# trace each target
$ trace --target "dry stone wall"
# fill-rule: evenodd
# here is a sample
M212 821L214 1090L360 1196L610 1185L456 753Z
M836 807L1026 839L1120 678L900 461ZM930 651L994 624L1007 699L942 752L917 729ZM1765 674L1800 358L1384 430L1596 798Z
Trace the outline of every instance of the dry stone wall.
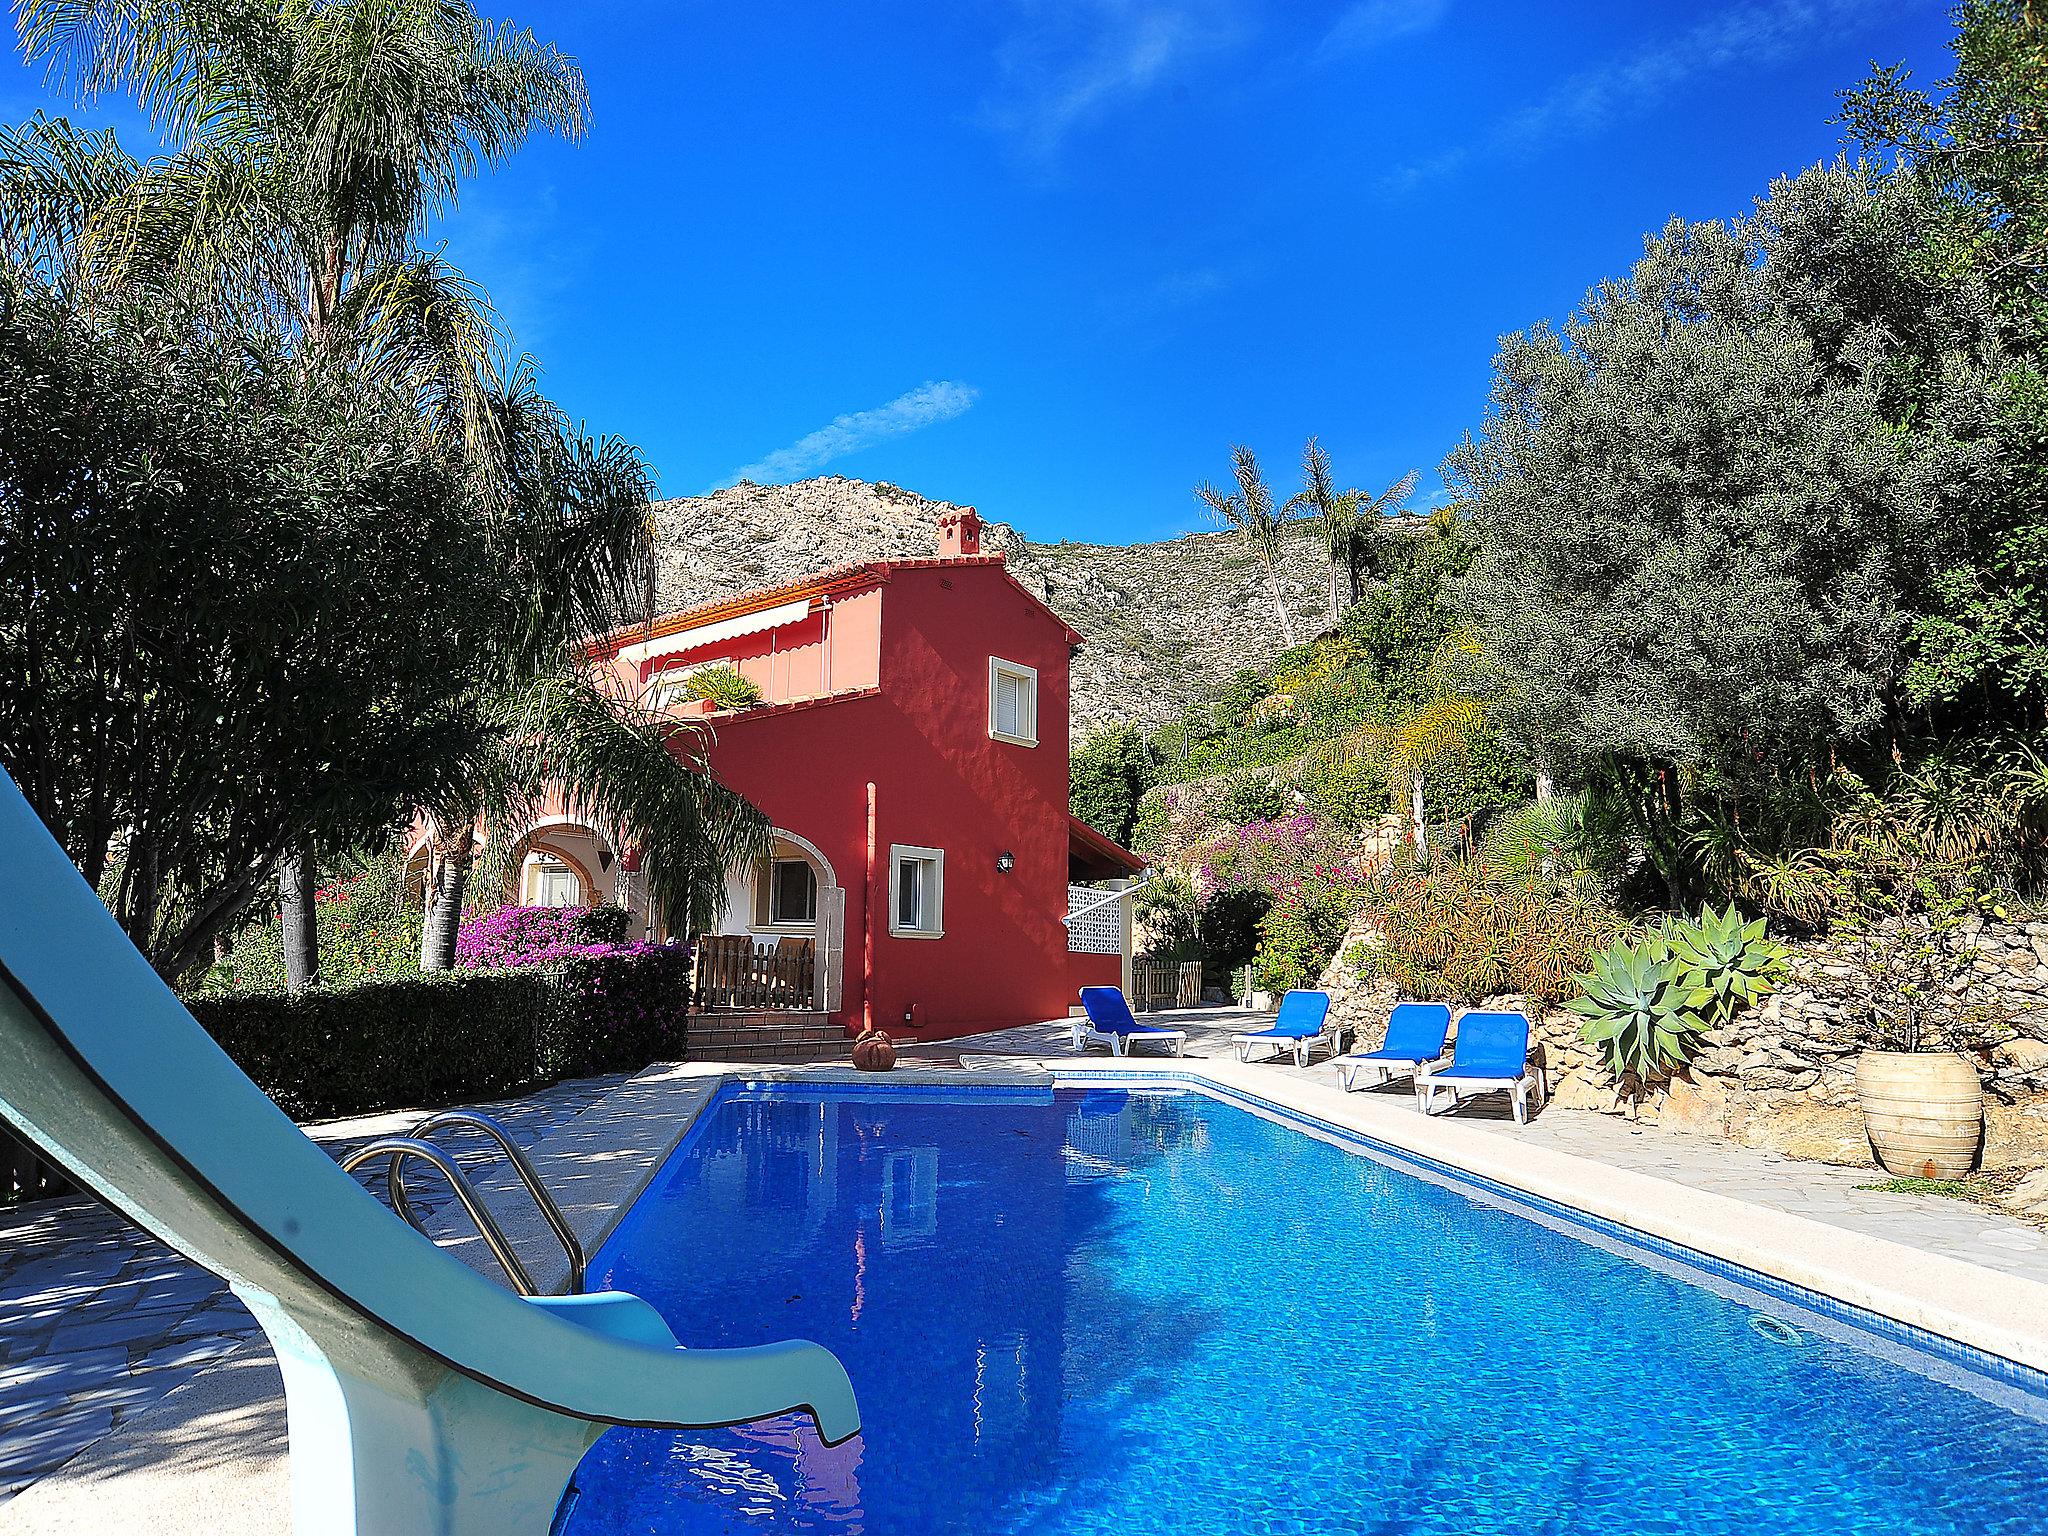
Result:
M1847 960L1824 945L1793 947L1787 983L1761 1006L1707 1036L1686 1084L1674 1094L1679 1119L1753 1113L1799 1101L1822 1109L1851 1109L1856 1103L1853 1072L1863 1041L1847 1028L1827 983L1850 974ZM1968 985L1993 1004L2017 1034L1993 1049L1986 1077L1994 1096L2028 1100L2048 1090L2048 921L2009 925L1979 925L1965 936L1976 952ZM1621 1101L1595 1053L1581 1040L1577 1016L1554 1009L1531 1021L1557 1106L1660 1118L1671 1108L1659 1098L1637 1106ZM1390 984L1364 982L1343 955L1356 943L1375 941L1368 924L1356 924L1321 979L1333 998L1333 1013L1369 1047L1378 1044L1395 996ZM1475 1000L1475 1005L1521 1007L1520 997Z

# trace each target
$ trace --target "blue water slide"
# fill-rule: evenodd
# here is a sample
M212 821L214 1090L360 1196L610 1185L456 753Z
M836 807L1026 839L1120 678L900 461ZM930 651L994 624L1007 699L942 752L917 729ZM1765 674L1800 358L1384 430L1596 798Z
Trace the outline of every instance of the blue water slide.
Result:
M854 1436L861 1423L847 1372L826 1348L801 1340L734 1349L683 1350L653 1308L625 1293L530 1299L515 1295L438 1249L345 1175L218 1048L120 930L6 774L0 771L0 867L8 874L0 918L0 1116L95 1193L161 1239L227 1279L265 1328L284 1372L296 1536L544 1536L580 1455L607 1425L706 1428L801 1411L829 1444Z

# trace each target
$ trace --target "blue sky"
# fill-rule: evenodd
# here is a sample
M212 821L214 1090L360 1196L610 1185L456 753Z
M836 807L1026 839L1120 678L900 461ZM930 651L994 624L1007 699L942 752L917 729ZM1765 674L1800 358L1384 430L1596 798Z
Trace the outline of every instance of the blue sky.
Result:
M824 472L889 480L1014 523L1032 537L1127 542L1206 526L1190 488L1227 474L1230 442L1253 443L1281 493L1292 488L1303 438L1319 433L1342 482L1376 488L1420 468L1419 504L1442 494L1441 458L1481 417L1496 338L1572 307L1590 283L1625 269L1664 220L1740 214L1771 179L1836 154L1835 95L1876 61L1908 61L1925 84L1947 72L1945 7L1926 0L1751 0L1747 3L1509 3L1487 0L976 0L972 3L601 4L508 0L493 7L578 57L589 79L594 123L581 143L537 142L469 190L442 232L450 255L484 283L554 396L590 427L640 444L667 495ZM0 76L0 110L13 119L54 101L22 67Z

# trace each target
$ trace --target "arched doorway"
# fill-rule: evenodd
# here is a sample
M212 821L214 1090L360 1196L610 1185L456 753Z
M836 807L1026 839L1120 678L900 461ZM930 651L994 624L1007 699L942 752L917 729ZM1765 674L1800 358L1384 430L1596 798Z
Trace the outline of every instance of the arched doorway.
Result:
M718 932L728 936L748 936L758 950L807 946L812 956L813 990L812 1006L827 1013L838 1009L841 992L845 895L830 861L815 844L800 835L778 828L773 833L769 854L748 866L728 872L726 911Z
M620 882L617 853L608 837L588 824L568 816L552 816L529 825L513 843L504 898L510 904L533 906L600 906L614 901Z

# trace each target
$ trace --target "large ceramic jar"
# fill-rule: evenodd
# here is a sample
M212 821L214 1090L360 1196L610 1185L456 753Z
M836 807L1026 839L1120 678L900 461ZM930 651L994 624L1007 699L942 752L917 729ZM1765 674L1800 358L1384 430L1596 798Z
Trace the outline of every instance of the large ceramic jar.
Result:
M1984 1110L1981 1080L1973 1063L1953 1052L1896 1052L1865 1050L1857 1063L1856 1084L1872 1149L1881 1165L1894 1175L1948 1181L1962 1178L1977 1165L1983 1144Z

